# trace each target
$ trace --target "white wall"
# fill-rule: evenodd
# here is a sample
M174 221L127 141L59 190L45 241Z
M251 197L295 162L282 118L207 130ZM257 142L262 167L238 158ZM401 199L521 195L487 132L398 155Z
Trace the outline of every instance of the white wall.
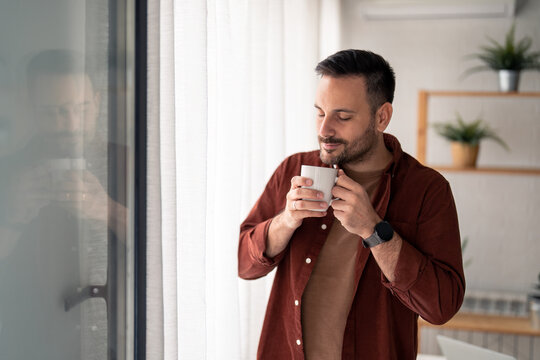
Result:
M479 19L450 19L374 21L364 20L358 12L358 0L343 0L343 48L358 48L371 50L385 57L394 68L397 78L393 120L388 130L399 138L405 151L416 156L417 120L417 95L419 89L438 90L497 90L497 74L487 71L462 78L463 71L479 63L464 57L476 52L479 46L487 43L486 35L501 40L515 19L517 38L526 34L532 37L535 50L540 50L540 0L528 0L519 7L515 18ZM462 236L470 239L464 258L472 258L472 264L466 268L467 285L469 289L527 292L540 271L540 237L536 229L540 212L540 176L460 174L447 172L443 174L451 183L457 204ZM540 167L540 99L501 99L437 98L429 103L429 122L450 120L458 110L467 121L480 115L490 122L511 147L511 153L492 142L483 142L479 161L480 165L515 165ZM449 145L430 131L428 137L428 162L449 163ZM540 91L540 72L524 72L519 91Z

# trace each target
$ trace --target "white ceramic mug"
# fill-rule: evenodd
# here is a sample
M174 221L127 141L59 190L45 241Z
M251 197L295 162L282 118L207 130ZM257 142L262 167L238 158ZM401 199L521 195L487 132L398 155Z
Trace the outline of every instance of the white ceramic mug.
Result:
M73 200L66 197L66 191L61 186L62 182L66 180L65 176L67 172L72 171L84 171L86 168L86 159L80 158L59 158L55 159L51 159L48 161L49 169L51 177L52 192L55 200L60 201L68 201Z
M301 168L301 176L309 178L314 182L311 186L306 186L305 188L315 189L324 193L324 201L330 205L332 200L332 195L331 191L335 184L337 180L337 176L338 170L334 168L320 167L316 166L302 165ZM325 211L328 209L310 209L313 211ZM311 201L316 201L314 200L308 200Z

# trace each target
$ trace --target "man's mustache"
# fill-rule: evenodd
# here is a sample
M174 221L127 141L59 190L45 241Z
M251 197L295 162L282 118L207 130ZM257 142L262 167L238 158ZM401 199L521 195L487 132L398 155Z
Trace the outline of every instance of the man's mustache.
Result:
M330 144L347 144L347 142L343 139L332 137L328 137L326 138L319 136L318 137L319 142Z

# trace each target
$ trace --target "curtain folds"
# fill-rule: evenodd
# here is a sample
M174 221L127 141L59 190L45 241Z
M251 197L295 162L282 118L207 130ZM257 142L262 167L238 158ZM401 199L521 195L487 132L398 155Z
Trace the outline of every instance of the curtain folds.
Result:
M317 148L313 111L313 98L317 79L312 71L316 63L339 48L339 0L206 0L149 0L148 64L148 232L147 359L254 359L272 276L249 282L237 279L237 246L239 225L262 190L273 170L287 154Z

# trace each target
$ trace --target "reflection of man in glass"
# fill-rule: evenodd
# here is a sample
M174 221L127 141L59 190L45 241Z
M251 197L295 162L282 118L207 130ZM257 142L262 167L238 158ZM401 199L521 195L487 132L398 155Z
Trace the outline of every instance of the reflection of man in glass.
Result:
M13 245L0 261L0 286L12 290L5 300L0 312L10 307L23 311L17 299L27 297L26 311L4 315L3 328L0 338L0 358L21 359L37 358L46 359L105 358L107 339L106 307L102 299L93 299L80 303L74 302L68 312L65 307L66 300L88 285L104 285L107 281L107 235L109 229L118 236L125 218L125 208L107 193L108 159L112 148L99 132L98 121L100 94L96 90L82 58L71 52L60 50L49 50L38 54L29 62L27 75L29 105L35 117L35 136L28 146L5 165L0 166L10 174L6 206L0 219L0 226L11 230ZM25 347L22 342L34 344ZM10 272L11 278L3 277Z
M79 217L100 220L104 222L109 221L108 214L116 219L109 224L118 225L118 220L123 220L124 208L107 195L107 163L110 147L103 134L98 132L98 117L101 95L95 89L84 60L72 52L61 50L49 50L39 54L32 59L28 67L28 98L33 114L36 135L24 154L17 161L17 167L24 167L13 185L18 189L11 193L17 197L12 203L10 218L14 224L24 224L29 222L42 207L51 203L61 204ZM118 233L120 227L114 227L113 232Z

